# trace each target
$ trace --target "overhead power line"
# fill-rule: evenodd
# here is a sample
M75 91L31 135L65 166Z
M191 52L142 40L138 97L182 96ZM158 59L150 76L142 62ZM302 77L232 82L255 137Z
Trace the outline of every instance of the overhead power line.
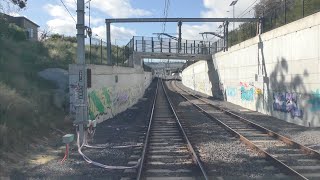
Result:
M165 0L165 2L163 14L164 18L167 18L168 16L168 12L170 5L170 0ZM164 33L166 28L166 22L163 22L162 27L162 33Z
M63 4L63 5L67 11L74 21L76 24L76 21L72 15L69 10L66 6L62 0L59 1Z
M242 17L252 10L254 8L251 6L255 5L258 0L255 0L252 4L245 9L238 17L238 18L241 17ZM246 12L250 7L251 9L247 12ZM253 8L251 8L251 7L252 7Z

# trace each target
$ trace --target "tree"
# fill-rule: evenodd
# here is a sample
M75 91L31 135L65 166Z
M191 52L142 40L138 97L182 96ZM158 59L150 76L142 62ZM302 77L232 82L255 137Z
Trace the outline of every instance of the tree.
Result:
M260 17L264 14L269 12L269 11L273 10L277 7L279 7L282 2L281 0L261 0L257 5L256 4L254 8L255 10L255 17Z
M11 0L13 4L14 4L20 7L21 9L26 7L27 1L28 0Z

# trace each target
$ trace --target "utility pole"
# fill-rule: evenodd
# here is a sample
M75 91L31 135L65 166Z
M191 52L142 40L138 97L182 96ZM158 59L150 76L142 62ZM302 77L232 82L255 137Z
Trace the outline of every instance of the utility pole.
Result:
M111 44L111 24L112 23L108 22L106 24L106 34L107 50L107 63L108 65L112 65L112 61L113 63L111 53L112 52L111 47L112 49Z
M178 51L180 54L181 49L181 45L182 37L181 38L182 34L181 31L182 21L180 21L182 20L178 21L179 34L177 35L179 36L178 39Z
M238 1L239 0L234 0L234 2L233 0L229 6L233 6L233 18L235 18L235 5ZM235 22L233 22L233 32L235 29Z
M92 63L92 58L91 60L92 56L91 51L92 42L91 35L89 37L89 55L90 63ZM90 4L91 0L88 0L85 4L89 3L88 4L88 7L87 7L89 10L89 28L91 32L91 23L90 21L91 17L91 13L90 15L91 11L90 13L91 9Z
M82 144L84 139L83 140L84 134L84 125L86 125L88 116L87 111L87 84L86 80L87 78L86 74L85 49L85 44L84 40L85 36L85 26L84 9L85 5L84 4L84 0L77 0L77 23L76 27L77 31L77 57L76 62L78 66L78 75L77 79L78 85L76 100L76 119L74 123L74 124L78 125L79 134L79 138L80 144Z

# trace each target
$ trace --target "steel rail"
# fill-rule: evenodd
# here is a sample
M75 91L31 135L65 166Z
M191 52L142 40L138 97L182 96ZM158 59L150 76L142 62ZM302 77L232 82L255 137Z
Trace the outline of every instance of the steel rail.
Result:
M207 174L199 158L193 148L183 128L180 122L180 120L177 115L175 110L174 109L170 98L169 97L163 84L163 81L161 80L162 87L165 93L166 97L166 98L168 101L171 109L174 114L176 120L182 133L184 138L186 141L187 142L189 151L192 153L193 160L196 162L201 170L202 173L205 179L207 180L209 179Z
M274 157L270 154L264 150L255 145L255 144L245 137L239 133L223 122L219 119L213 116L205 110L193 102L182 94L180 92L176 91L179 95L185 99L193 105L209 118L212 120L214 120L219 124L225 129L230 132L235 136L239 138L242 142L252 149L256 151L268 160L272 160L274 162L279 166L285 169L290 173L304 180L309 180L298 172L293 169L281 161ZM181 90L198 99L201 100L201 99L178 87ZM176 89L177 85L176 87L176 84L174 88ZM211 105L204 101L202 101L210 105Z
M320 153L312 149L282 135L273 131L258 124L253 122L246 118L240 116L229 110L223 108L219 106L214 105L206 100L199 97L195 95L189 93L180 88L178 89L180 89L194 97L217 109L223 111L223 112L232 116L253 127L259 130L264 132L270 136L282 141L283 142L288 145L293 147L298 148L303 152L308 155L310 155L320 160Z
M142 171L144 164L145 156L146 154L149 141L149 137L152 123L152 121L154 113L155 106L158 92L159 84L159 78L157 81L157 85L155 94L153 103L151 112L149 122L148 128L144 144L144 146L141 158L140 165L138 171L137 178L135 179L140 180L141 178Z

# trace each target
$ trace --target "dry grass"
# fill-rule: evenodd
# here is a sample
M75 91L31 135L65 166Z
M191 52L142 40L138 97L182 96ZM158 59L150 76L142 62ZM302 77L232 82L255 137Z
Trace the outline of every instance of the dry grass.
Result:
M65 117L67 113L57 108L53 104L53 92L56 87L56 85L39 77L37 73L45 68L54 67L58 67L66 69L71 60L67 59L62 59L68 57L65 52L61 47L55 47L53 42L50 46L45 43L24 41L18 42L8 39L0 39L0 159L5 160L7 156L8 152L23 153L29 143L33 141L34 137L45 136L50 128L55 127L61 128L65 123ZM50 52L61 52L53 56Z

